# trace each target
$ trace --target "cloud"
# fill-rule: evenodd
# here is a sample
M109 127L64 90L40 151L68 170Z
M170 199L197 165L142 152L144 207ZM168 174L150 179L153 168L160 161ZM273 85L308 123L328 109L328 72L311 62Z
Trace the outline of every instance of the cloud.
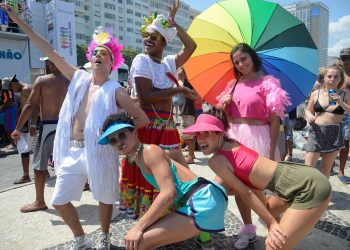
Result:
M329 27L329 32L333 34L340 34L345 32L349 32L350 30L350 15L348 15L340 18L335 22L330 22Z
M329 27L329 39L331 47L328 48L328 55L331 56L339 56L339 53L341 49L346 47L350 47L350 15L347 15L340 18L335 22L330 22ZM333 44L331 43L334 42Z
M328 56L334 56L338 57L341 49L350 47L350 35L348 35L348 37L342 39L337 41L332 47L328 48Z

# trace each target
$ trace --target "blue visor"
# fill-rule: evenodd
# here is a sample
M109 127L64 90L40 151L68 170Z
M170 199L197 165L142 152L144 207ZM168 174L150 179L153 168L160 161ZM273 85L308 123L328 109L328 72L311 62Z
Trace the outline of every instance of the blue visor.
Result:
M98 141L98 144L104 145L109 144L108 135L109 135L124 128L133 128L135 127L130 124L120 123L115 123L111 125L108 128L102 135Z

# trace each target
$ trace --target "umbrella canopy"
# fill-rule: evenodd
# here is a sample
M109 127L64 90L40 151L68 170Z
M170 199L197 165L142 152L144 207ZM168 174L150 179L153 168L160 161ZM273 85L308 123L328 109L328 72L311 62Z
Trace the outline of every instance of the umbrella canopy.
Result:
M218 2L213 5L196 17L189 28L188 33L197 42L197 49L185 65L187 77L202 98L214 106L217 102L216 97L224 90L228 81L234 79L233 65L230 59L230 52L237 43L247 43L255 50L262 60L262 69L266 74L270 74L281 80L282 87L289 93L293 104L287 108L288 112L306 99L317 77L317 49L308 31L303 23L278 4L260 0L227 0Z

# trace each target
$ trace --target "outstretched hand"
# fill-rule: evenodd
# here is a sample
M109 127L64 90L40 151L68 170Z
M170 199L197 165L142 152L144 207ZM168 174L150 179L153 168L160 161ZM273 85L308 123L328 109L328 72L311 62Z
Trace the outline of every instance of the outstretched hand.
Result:
M173 5L169 7L168 8L168 17L174 18L179 7L179 0L174 0Z
M14 10L11 6L5 3L0 3L0 8L4 10L8 15L12 21L16 22L20 19L16 12Z

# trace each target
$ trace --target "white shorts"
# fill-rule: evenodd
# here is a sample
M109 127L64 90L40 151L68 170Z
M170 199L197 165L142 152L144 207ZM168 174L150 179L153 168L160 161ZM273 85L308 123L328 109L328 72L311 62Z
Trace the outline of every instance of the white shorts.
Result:
M57 177L53 195L51 203L54 205L63 205L74 200L78 202L81 198L85 183L88 181L93 182L95 178L89 178L87 168L87 161L85 148L78 148L72 147L67 154L62 163L57 173ZM115 190L111 187L103 187L103 190L93 190L90 183L90 188L92 193L95 200L100 201L106 204L112 204L117 201L118 196L116 193L120 190ZM106 184L110 182L110 180L106 180ZM115 182L118 182L118 179L116 178Z
M56 173L57 177L53 195L51 203L54 205L63 205L74 200L79 201L83 192L84 186L88 179L87 167L86 161L85 152L84 148L70 148L70 152L68 154L64 159L58 173Z

